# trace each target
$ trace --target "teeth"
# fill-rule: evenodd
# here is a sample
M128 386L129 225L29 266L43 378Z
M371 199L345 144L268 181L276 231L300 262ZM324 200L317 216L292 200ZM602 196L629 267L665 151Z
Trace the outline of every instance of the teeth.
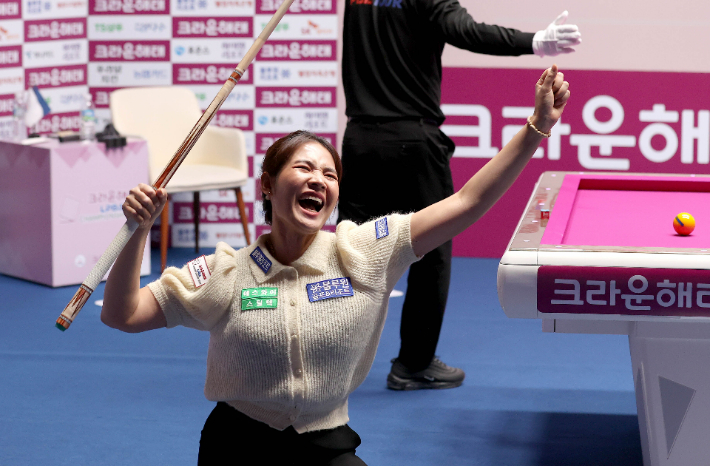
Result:
M323 201L319 198L311 196L306 196L308 197L304 197L303 200L311 200L315 202L320 206L323 204Z

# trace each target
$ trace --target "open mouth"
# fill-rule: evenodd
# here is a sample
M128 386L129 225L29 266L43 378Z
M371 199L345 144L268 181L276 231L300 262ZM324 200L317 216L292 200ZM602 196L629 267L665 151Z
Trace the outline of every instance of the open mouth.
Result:
M316 213L320 212L324 205L322 200L314 196L306 196L298 201L301 207L309 211L316 212Z

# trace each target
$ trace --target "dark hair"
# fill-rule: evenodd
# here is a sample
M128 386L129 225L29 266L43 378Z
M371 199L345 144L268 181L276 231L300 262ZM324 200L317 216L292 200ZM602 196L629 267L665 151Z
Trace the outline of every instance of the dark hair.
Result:
M342 178L342 165L340 157L337 151L329 141L313 133L303 130L298 130L280 138L276 141L267 149L262 166L262 173L268 173L272 179L275 179L284 166L295 152L304 145L311 142L316 142L328 150L333 159L339 182ZM262 192L263 209L265 216L265 220L267 224L271 224L272 220L272 205L270 200L266 199L266 195Z

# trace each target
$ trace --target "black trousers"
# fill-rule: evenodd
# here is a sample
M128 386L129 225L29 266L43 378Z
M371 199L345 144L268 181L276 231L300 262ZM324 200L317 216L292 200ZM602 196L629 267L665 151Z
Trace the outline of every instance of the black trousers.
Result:
M398 120L394 121L350 120L346 128L342 147L343 173L340 187L339 220L350 220L359 223L395 212L406 213L420 210L453 194L454 190L449 162L454 150L454 143L435 125L422 120ZM401 338L400 361L412 371L418 371L427 367L434 356L442 325L450 281L452 246L450 241L426 255L410 267L407 291L403 306L400 332Z
M362 443L358 434L346 425L332 429L299 434L291 427L281 431L272 428L245 415L223 402L219 402L209 416L202 431L198 459L198 466L226 465L245 466L367 466L362 460L355 455L355 449Z

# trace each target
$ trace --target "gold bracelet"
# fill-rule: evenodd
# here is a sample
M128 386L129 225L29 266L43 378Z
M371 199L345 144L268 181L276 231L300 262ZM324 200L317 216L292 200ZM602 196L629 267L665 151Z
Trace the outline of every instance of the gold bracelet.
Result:
M551 137L551 130L546 133L541 131L537 128L536 128L532 122L532 116L527 117L527 125L536 132L540 135L546 138L547 138Z

